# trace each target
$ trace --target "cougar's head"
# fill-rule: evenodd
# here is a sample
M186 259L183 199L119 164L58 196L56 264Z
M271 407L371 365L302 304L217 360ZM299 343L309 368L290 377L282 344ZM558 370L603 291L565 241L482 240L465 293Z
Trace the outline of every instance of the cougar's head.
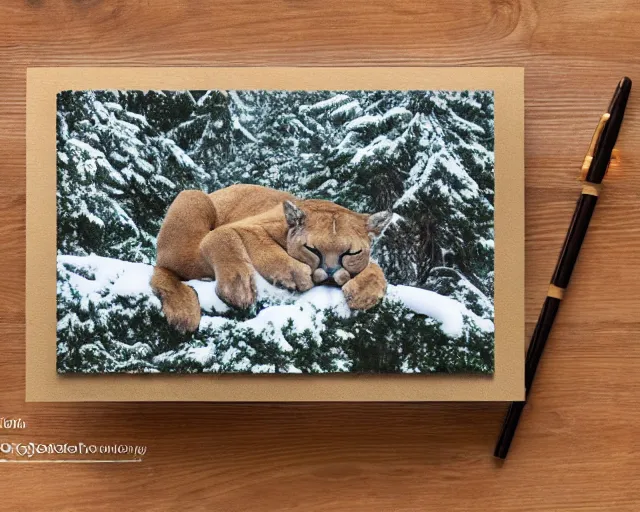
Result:
M392 218L392 211L383 211L369 215L354 212L329 201L319 200L299 200L294 202L286 200L283 204L285 218L289 229L287 239L287 251L290 256L310 266L313 271L313 281L317 284L325 282L334 282L341 286L365 269L369 263L371 241L380 234Z

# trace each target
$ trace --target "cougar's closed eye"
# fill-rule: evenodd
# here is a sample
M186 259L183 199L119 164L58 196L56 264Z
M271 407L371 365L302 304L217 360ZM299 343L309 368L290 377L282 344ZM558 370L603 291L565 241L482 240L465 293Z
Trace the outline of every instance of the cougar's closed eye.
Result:
M360 250L352 252L350 250L343 253L341 256L353 256L361 253L362 251L362 249L360 249Z
M320 260L320 264L322 264L323 258L322 253L317 249L313 247L307 246L309 245L304 244L304 247L309 251L316 255L319 259Z

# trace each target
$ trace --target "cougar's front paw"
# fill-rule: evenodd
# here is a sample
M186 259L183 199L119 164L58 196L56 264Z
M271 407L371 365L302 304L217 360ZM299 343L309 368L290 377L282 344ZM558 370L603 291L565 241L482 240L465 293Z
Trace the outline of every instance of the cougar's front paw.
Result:
M348 271L347 272L344 268L341 268L333 275L333 279L337 285L342 286L346 284L351 278L351 277Z
M196 292L189 286L182 284L176 290L176 291L165 298L162 302L162 308L168 323L182 333L191 332L195 332L198 328L201 317L201 309Z
M230 269L220 273L216 272L217 278L216 292L220 299L232 306L239 308L247 308L254 304L256 299L256 287L252 269L248 268L239 268L237 269Z
M366 310L371 308L377 304L382 298L386 290L386 283L372 282L361 283L356 279L350 279L342 288L345 298L350 309L359 310Z
M314 283L318 284L322 283L328 279L329 277L325 270L321 268L317 268L313 273L312 278Z
M314 285L312 278L312 273L311 268L305 264L301 264L296 266L292 273L293 279L296 286L296 290L303 292L311 289Z
M310 289L314 286L311 269L309 266L303 263L297 263L288 268L283 270L275 275L272 280L274 284L282 286L290 290L302 291L306 291Z

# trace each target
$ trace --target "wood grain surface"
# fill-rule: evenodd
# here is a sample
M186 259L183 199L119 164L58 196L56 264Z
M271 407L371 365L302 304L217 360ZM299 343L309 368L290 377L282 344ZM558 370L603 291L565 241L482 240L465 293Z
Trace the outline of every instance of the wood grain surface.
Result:
M75 442L144 444L149 448L143 462L134 464L0 464L0 510L194 510L221 511L452 510L587 511L640 509L640 298L640 170L640 92L633 91L619 142L620 162L610 173L539 372L534 390L507 462L500 465L490 456L507 405L498 403L444 404L219 405L215 404L24 404L25 70L30 65L513 65L526 67L526 333L531 334L579 189L575 179L598 116L605 109L618 79L625 74L640 82L640 11L635 0L584 1L446 0L352 0L188 0L3 0L0 4L0 262L0 417L21 417L28 425L23 431L0 430L0 442Z

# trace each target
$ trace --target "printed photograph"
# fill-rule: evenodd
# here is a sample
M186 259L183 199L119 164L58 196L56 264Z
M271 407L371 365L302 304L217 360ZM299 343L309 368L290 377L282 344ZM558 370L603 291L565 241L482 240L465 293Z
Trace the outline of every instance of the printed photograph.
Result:
M58 373L457 373L494 374L494 96L492 91L388 90L308 91L250 90L91 90L59 92L57 100L57 363Z

